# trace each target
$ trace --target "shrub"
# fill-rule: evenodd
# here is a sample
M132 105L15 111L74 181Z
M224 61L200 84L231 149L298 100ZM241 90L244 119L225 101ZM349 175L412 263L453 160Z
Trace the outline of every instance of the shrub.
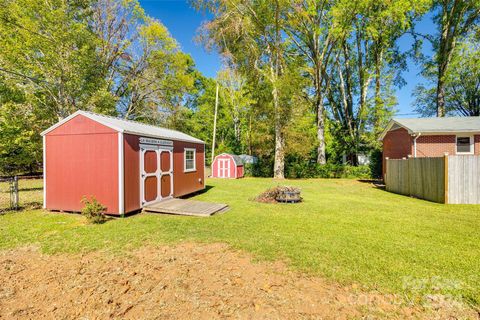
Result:
M381 179L382 177L382 173L383 159L382 150L378 149L373 151L372 152L370 156L370 163L371 177L375 179Z
M339 178L364 179L376 178L380 169L380 176L381 174L381 167L378 169L378 162L374 165L370 165L354 166L341 164L329 163L322 165L317 164L315 161L289 155L285 160L285 176L288 178ZM259 158L256 164L244 164L245 176L262 177L273 177L273 159L267 158ZM378 157L381 166L381 152L379 157L376 155L375 161Z
M342 178L363 179L367 179L371 178L371 170L369 166L355 166L339 164L330 164L320 165L315 163L301 162L296 162L290 164L286 169L286 176L289 178Z
M257 162L254 164L245 164L244 167L244 175L248 177L272 177L273 175L273 160L272 160L268 158L258 158Z
M104 206L96 200L96 198L92 196L89 200L87 197L83 197L82 202L84 206L82 210L82 215L84 215L90 223L99 224L106 222L107 218L105 214L106 207Z

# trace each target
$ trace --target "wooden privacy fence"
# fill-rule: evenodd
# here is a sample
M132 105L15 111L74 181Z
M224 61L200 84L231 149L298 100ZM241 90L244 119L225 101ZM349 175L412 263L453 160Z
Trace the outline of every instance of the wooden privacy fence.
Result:
M446 155L443 157L432 157L400 159L386 159L386 170L385 181L387 191L415 197L427 200L441 203L458 204L480 204L480 156L473 155L451 156Z

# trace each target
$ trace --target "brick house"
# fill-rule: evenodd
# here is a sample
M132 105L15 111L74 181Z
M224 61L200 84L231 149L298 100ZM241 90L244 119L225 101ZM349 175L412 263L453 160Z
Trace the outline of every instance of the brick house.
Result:
M410 156L415 157L438 157L443 156L446 152L450 155L480 155L480 117L449 117L447 118L422 118L400 119L396 118L391 120L384 131L379 138L383 143L383 174L385 174L385 158L400 159Z

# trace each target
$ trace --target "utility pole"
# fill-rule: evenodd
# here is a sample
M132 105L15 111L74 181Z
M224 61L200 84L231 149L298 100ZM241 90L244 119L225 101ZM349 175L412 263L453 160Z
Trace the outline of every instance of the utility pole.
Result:
M216 130L217 119L218 105L219 86L218 82L217 81L216 90L215 108L214 115L214 119L213 136L212 140L211 157L211 163L212 165L214 160L215 154L215 148Z

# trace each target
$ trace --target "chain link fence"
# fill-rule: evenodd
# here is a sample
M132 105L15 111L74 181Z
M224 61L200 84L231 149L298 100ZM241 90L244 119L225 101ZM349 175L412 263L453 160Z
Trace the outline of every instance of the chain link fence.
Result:
M43 180L41 176L16 176L14 177L10 177L0 178L0 213L13 210L42 208L43 199Z

